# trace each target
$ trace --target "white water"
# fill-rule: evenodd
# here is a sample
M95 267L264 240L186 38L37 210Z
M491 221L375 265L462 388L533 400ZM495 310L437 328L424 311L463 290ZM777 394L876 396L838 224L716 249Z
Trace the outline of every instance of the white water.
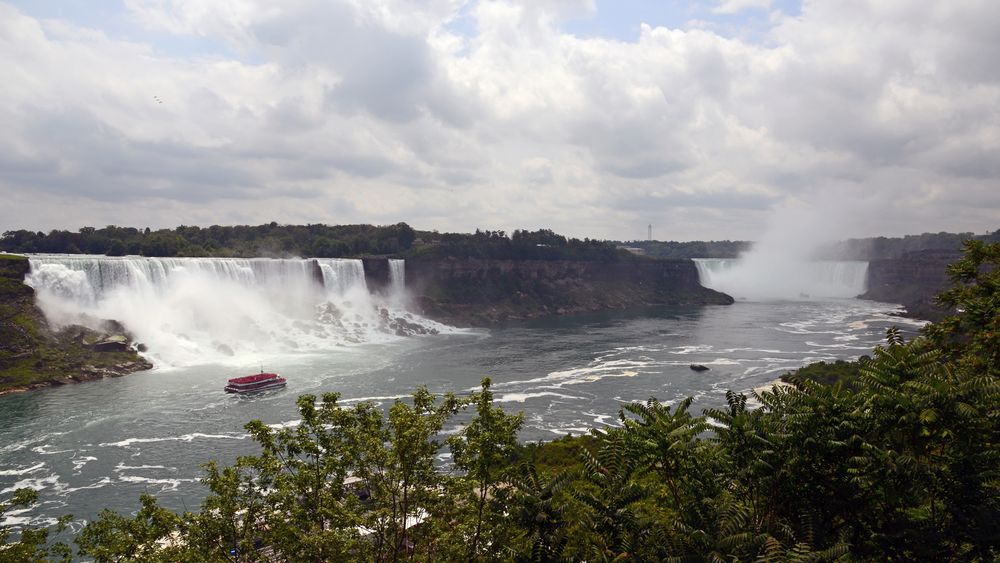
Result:
M321 351L334 347L392 339L412 333L438 332L449 328L401 309L403 281L394 279L388 296L375 296L367 289L362 261L338 259L260 259L111 257L70 255L31 255L31 272L25 281L37 290L38 302L48 319L57 326L74 323L97 327L102 319L116 319L135 335L136 340L147 345L155 364L178 366L230 361L242 363L266 355ZM402 269L402 260L390 270Z
M738 259L695 259L701 284L705 286L728 294L737 299L756 301L785 300L812 300L832 298L852 298L866 292L868 261L830 261L762 260L757 256L752 255Z
M389 269L389 273L390 287L392 294L397 295L403 294L405 290L405 261L397 259L388 259Z

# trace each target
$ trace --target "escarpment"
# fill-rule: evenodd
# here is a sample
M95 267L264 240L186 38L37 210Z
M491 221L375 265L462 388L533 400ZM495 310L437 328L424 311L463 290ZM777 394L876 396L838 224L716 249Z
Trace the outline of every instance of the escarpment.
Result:
M421 260L412 258L405 263L406 285L421 312L435 319L459 325L482 325L501 321L645 306L730 304L734 301L728 295L700 286L696 265L691 260L633 260L611 261L450 259Z

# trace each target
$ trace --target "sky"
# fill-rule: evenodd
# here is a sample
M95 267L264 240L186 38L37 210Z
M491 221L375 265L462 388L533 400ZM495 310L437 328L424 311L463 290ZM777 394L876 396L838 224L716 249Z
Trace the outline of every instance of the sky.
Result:
M0 5L0 231L114 225L158 228L185 225L284 223L408 223L418 229L464 232L481 229L549 228L570 236L626 240L652 237L662 240L757 239L791 216L806 229L822 223L839 237L1000 229L1000 3L994 0L284 0L23 0Z

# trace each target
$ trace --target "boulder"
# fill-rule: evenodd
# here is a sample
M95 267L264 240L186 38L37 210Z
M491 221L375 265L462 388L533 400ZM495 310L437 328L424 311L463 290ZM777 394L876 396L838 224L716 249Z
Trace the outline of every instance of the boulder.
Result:
M103 352L112 351L128 351L130 343L128 338L123 335L111 335L90 345L94 350Z

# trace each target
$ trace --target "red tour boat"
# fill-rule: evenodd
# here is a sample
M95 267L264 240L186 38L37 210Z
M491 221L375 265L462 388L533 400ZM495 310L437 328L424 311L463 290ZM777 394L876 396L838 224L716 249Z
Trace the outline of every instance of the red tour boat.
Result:
M281 377L274 373L262 373L253 375L229 379L225 389L226 393L247 393L279 388L286 386L286 379Z

